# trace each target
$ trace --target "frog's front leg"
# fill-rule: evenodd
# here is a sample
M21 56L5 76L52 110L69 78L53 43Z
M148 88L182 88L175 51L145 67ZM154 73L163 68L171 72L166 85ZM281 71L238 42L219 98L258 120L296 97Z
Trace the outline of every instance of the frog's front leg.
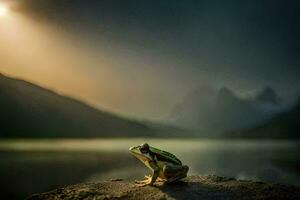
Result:
M161 178L158 176L156 180L156 182L162 182L166 180L162 178ZM151 179L151 175L145 175L144 179ZM144 183L146 180L143 180Z
M153 185L157 179L159 174L159 167L153 162L149 162L149 166L150 166L152 172L151 176L145 176L146 180L144 180L140 182L139 181L137 185L140 186Z
M139 184L149 182L150 178L151 180L151 175L145 175L143 180L137 181L139 180L135 180L135 183Z

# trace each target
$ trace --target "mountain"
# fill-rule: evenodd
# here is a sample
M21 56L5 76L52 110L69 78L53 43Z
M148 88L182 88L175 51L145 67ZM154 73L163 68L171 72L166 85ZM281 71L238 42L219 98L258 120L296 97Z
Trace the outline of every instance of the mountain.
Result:
M300 139L300 98L298 102L293 108L288 111L283 112L264 123L261 124L253 128L244 130L228 132L226 136L232 137L249 138L291 138Z
M180 134L177 128L165 127L162 125L153 127L147 124L135 120L127 119L105 112L96 109L86 104L75 99L60 95L54 92L25 81L8 77L0 74L0 127L0 137L114 137L143 136L168 136L172 131L172 134Z
M207 85L203 85L190 93L184 98L183 102L175 106L170 118L170 121L177 125L192 129L200 134L200 136L221 136L225 131L241 129L252 127L272 117L279 109L279 99L272 88L268 87L259 93L252 99L243 99L237 96L233 91L226 87L217 90Z
M210 120L212 120L212 128L217 129L218 133L222 133L227 130L238 129L244 127L250 127L257 123L261 121L264 117L260 110L255 107L252 103L246 100L240 98L235 95L230 89L226 88L221 88L216 100L215 106L212 112L214 118Z
M262 91L256 95L255 99L258 103L259 102L267 104L275 104L273 105L279 104L280 100L280 99L274 90L274 89L269 86L265 88Z
M209 117L205 115L205 113L209 113L209 109L210 111L214 105L214 99L215 99L217 95L217 91L213 88L208 85L202 85L189 93L188 93L181 103L177 104L172 111L169 118L170 122L190 129L197 129L199 126L199 121L201 121Z
M281 100L277 94L274 89L268 86L269 87L264 88L264 89L251 99L248 101L251 103L256 107L267 117L271 117L278 113L279 113L286 108L282 105Z

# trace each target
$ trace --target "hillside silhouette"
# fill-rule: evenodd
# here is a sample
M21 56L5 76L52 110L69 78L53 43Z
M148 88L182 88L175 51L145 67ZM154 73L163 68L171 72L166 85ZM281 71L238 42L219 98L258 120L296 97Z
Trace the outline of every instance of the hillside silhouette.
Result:
M294 107L287 111L281 113L277 115L271 119L261 124L254 127L255 128L246 129L238 131L234 131L227 133L227 136L233 137L248 138L295 138L299 139L300 137L300 97L298 101L298 102Z
M0 123L0 137L116 137L139 136L154 136L166 134L167 137L168 131L173 134L179 133L177 129L167 126L155 124L155 126L130 119L123 118L94 108L86 104L75 99L60 95L52 91L43 88L23 80L15 79L0 74Z

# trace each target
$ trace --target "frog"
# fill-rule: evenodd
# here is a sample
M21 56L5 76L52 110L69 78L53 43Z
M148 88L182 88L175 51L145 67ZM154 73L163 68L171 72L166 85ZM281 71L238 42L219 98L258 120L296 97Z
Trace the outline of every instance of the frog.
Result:
M147 143L140 144L142 145L134 146L129 148L129 152L143 163L147 167L152 171L151 175L146 175L144 179L140 181L135 181L135 184L139 186L148 186L146 185L153 186L157 182L163 182L163 184L171 183L176 182L186 177L189 170L189 168L187 165L183 165L181 161L174 155L168 152L151 146Z

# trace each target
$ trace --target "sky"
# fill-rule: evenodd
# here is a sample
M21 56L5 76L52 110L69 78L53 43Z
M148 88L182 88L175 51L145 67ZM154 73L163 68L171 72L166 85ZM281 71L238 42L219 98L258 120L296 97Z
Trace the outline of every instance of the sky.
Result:
M10 6L6 16L0 17L0 73L27 80L66 95L80 99L100 109L131 117L156 120L163 119L169 115L175 104L180 103L186 94L203 84L208 84L218 88L227 86L239 94L255 92L266 86L272 86L287 102L295 99L300 93L300 2L296 0L279 1L275 0L230 1L214 0L187 0L183 1L171 0L151 1L139 0L10 0L0 0L0 4Z

